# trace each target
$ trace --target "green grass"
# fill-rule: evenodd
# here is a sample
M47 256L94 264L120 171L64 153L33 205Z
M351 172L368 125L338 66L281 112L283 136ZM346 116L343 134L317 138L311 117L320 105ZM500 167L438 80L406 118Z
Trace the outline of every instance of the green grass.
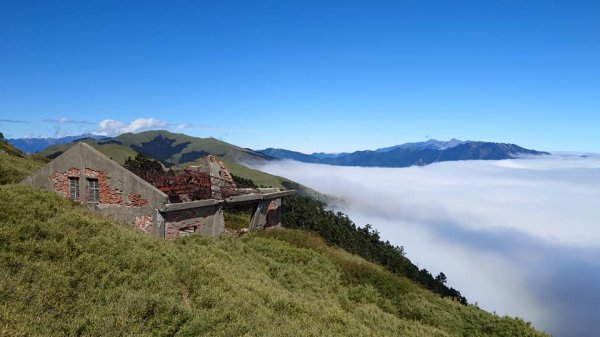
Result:
M46 163L43 159L19 153L19 155L7 154L11 152L0 152L0 184L15 183L19 182L35 171Z
M112 143L99 145L96 140L90 139L83 140L83 141L113 160L122 165L123 165L130 156L132 159L136 157L137 152L131 148L117 144ZM38 153L39 155L53 159L54 158L66 151L76 143L74 142L70 143L53 145Z
M239 230L244 228L248 228L252 217L251 210L242 210L224 209L224 220L226 228L232 230Z
M0 139L0 154L6 154L12 156L20 157L24 157L25 155L23 152L13 146L13 145L2 139Z
M115 336L133 335L140 336L543 336L520 320L497 317L471 306L464 306L446 299L442 299L407 280L396 276L347 252L327 246L320 238L307 232L287 230L258 232L241 238L225 237L215 240L195 236L173 241L166 241L143 235L124 225L120 225L87 212L80 207L50 192L16 185L0 185L0 336L54 336L58 335Z
M132 133L123 134L114 138L120 141L127 146L135 145L142 146L142 143L149 142L159 135L174 141L170 146L174 147L188 143L180 152L174 154L169 158L169 162L173 164L178 164L182 162L181 157L186 153L194 151L202 151L234 161L253 160L259 160L264 157L262 154L221 141L211 137L205 138L194 137L179 133L174 133L163 130L155 130L151 131L147 131L134 134Z

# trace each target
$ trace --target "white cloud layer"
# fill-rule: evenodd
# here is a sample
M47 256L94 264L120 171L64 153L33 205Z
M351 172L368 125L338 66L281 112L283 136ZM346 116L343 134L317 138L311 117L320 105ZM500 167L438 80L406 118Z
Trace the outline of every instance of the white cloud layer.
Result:
M295 180L325 193L346 200L336 207L346 213L359 225L371 223L392 243L405 246L409 257L422 268L426 268L433 274L443 271L448 277L450 285L460 290L471 302L478 302L482 308L504 315L520 316L556 336L600 336L600 328L596 323L596 304L600 302L600 203L600 156L554 155L516 160L447 162L421 167L399 168L362 168L307 164L289 161L271 162L259 169Z
M171 123L153 118L138 118L129 123L126 123L111 119L106 119L100 122L97 128L92 132L95 134L107 136L116 136L121 134L130 132L135 133L149 130L164 129L176 131L189 130L195 130L208 131L220 133L227 132L260 132L259 130L245 129L238 129L226 128L208 125L191 123Z
M64 117L54 119L46 119L42 121L53 125L52 132L37 136L44 139L50 134L55 138L78 135L85 133L114 137L124 133L135 133L144 131L161 129L168 130L175 132L180 132L184 130L190 130L210 132L214 134L228 134L229 132L238 133L257 133L261 130L230 128L194 123L174 123L150 117L146 118L137 118L130 122L125 122L113 119L105 119L99 122L84 120L75 120ZM0 120L0 123L4 122L19 123L31 123L26 121ZM32 134L24 138L32 138Z
M167 128L169 125L169 123L153 118L139 118L134 120L128 124L116 120L110 119L106 119L100 122L97 128L94 133L101 135L110 136L114 136L122 134L122 133L137 132L156 129Z

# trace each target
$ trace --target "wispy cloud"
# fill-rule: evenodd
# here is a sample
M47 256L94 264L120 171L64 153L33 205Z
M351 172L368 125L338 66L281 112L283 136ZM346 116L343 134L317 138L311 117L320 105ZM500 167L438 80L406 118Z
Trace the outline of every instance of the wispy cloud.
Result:
M600 327L595 323L597 314L596 304L600 302L600 229L597 225L600 221L600 156L590 155L585 158L563 155L513 160L448 162L428 166L395 169L344 167L286 162L272 162L260 168L274 174L281 175L345 200L338 208L360 224L370 223L380 230L382 237L405 247L410 258L433 273L444 271L453 287L457 288L471 301L490 311L522 317L556 336L600 336Z
M222 132L227 131L227 129L222 127L213 126L201 124L186 123L182 123L180 124L169 124L169 127L178 130L182 131L185 130L198 130L211 131Z
M43 122L52 124L53 133L53 137L57 138L89 132L89 130L81 130L81 126L92 125L96 125L97 123L92 121L84 120L75 120L63 117L56 119L44 119ZM74 130L68 126L72 126L79 127L75 130Z
M52 124L52 136L56 138L72 135L76 135L84 133L90 133L107 136L116 136L125 133L133 133L158 129L163 129L182 132L190 130L211 132L223 134L230 132L262 132L259 130L233 128L194 123L181 123L171 122L151 117L147 117L137 118L131 121L127 122L114 119L105 119L99 122L95 121L70 119L65 117L50 119L44 119L43 122ZM0 122L13 123L25 123L30 124L31 122L27 121L0 119Z
M123 122L111 119L106 119L100 122L97 129L95 131L96 134L108 136L115 136L123 133L138 132L150 130L154 129L167 128L169 125L169 123L153 118L139 118L134 120L129 123L123 123Z
M203 124L189 123L174 123L152 118L139 118L127 123L111 119L106 119L100 122L94 133L109 136L115 136L123 133L134 132L132 133L156 129L165 129L175 131L195 130L222 133L227 132L260 132L260 130L245 129L241 129L222 127Z
M20 120L4 119L0 119L0 123L12 123L27 124L31 124L31 121Z
M96 122L85 120L73 120L66 118L62 117L64 118L54 119L47 119L43 120L44 122L61 125L71 124L76 125L93 125L97 124Z

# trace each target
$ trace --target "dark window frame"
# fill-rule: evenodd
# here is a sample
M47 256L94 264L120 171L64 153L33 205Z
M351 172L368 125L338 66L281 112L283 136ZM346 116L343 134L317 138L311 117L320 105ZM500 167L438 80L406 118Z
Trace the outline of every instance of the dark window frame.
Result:
M97 178L87 178L87 182L88 186L87 191L87 201L91 203L99 203L100 199L100 195L99 194L100 190L99 183Z
M78 200L80 195L79 186L80 188L79 182L79 178L77 177L69 177L69 198L72 200Z

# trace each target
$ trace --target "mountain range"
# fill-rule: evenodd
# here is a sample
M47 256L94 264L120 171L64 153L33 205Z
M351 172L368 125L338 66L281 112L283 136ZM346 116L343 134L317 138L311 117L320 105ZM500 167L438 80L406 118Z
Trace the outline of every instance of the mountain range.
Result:
M261 160L269 160L273 158L260 153L212 138L202 138L161 130L156 130L137 133L125 133L115 137L98 139L89 138L79 139L75 141L84 141L104 153L117 162L122 163L129 157L134 157L138 152L159 161L168 167L180 164L189 163L207 155L211 154L232 162L249 162ZM56 157L72 146L74 142L52 145L38 153L51 159Z
M280 159L288 159L302 162L346 166L381 167L406 167L416 165L420 166L445 161L468 160L495 160L515 158L524 155L542 155L550 153L523 148L515 144L478 141L463 141L456 139L441 141L433 139L422 142L413 142L372 150L358 151L350 153L315 153L309 154L283 149L269 148L257 151L237 146L212 138L201 138L159 130L136 133L126 133L112 138L90 134L85 134L60 138L34 138L8 139L9 143L23 151L30 153L39 151L40 155L52 159L64 152L76 141L85 141L103 152L116 161L122 163L129 157L134 157L139 152L158 160L167 166L178 165L191 162L208 154L213 154L236 165L241 162L253 162Z
M299 152L282 149L269 148L257 151L267 156L279 159L288 159L302 162L346 166L379 167L406 167L416 165L420 166L443 161L472 160L495 160L515 158L524 155L544 155L550 153L523 148L514 144L477 141L462 141L455 139L448 141L440 141L432 139L424 142L408 143L374 150L358 151L350 153L342 153L334 154L320 153L306 154Z
M57 138L24 138L6 139L6 141L22 151L26 153L35 153L43 150L47 148L52 145L69 143L81 139L89 138L94 139L99 139L108 138L104 136L94 134L86 133L81 135L73 136L69 136Z

